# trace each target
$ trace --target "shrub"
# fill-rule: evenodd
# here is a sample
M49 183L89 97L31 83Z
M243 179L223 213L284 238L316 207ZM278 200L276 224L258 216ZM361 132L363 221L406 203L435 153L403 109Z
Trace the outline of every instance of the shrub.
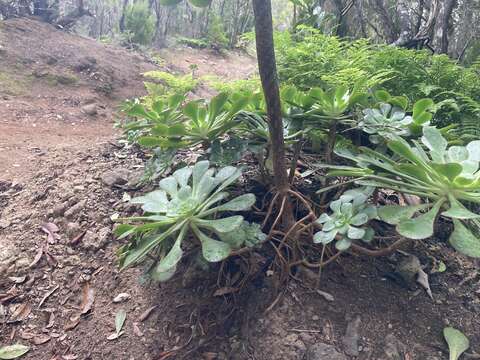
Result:
M128 6L125 15L125 28L126 32L131 34L130 40L134 43L143 45L147 45L151 43L153 39L155 31L155 18L149 9L147 2L141 1Z

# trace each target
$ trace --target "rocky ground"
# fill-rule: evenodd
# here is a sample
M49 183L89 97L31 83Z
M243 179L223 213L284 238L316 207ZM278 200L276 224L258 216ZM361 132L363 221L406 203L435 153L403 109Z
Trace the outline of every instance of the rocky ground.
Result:
M442 244L421 243L407 250L417 255L430 277L433 299L420 287L406 288L389 276L404 255L398 254L386 259L345 256L322 273L320 292L313 287L317 275L305 270L291 281L276 306L266 311L277 297L274 280L262 265L269 262L269 252L249 255L242 259L258 271L255 279L238 292L225 290L225 284L217 285L217 273L195 273L182 269L172 281L159 285L142 278L142 268L118 272L115 253L120 244L112 234L112 216L133 214L136 210L127 200L145 190L137 186L144 167L143 154L120 144L113 126L119 101L143 93L141 72L157 67L146 56L65 33L35 21L17 19L0 24L0 346L20 343L30 346L30 351L22 358L35 360L112 359L176 359L339 360L360 359L383 360L438 360L447 358L447 348L441 336L443 327L450 325L460 329L472 340L468 358L480 358L480 285L479 264L458 256ZM219 76L245 77L254 69L254 60L237 54L224 56L184 49L163 51L167 69L188 71L189 64L198 63L202 75L212 70ZM115 317L122 313L127 315L120 333L116 333ZM439 260L446 264L446 272L437 272Z

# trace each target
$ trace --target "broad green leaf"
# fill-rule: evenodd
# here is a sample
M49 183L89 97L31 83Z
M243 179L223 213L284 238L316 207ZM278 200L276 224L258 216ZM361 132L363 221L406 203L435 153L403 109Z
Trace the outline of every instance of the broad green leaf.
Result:
M0 348L0 359L5 360L16 359L22 356L27 353L30 349L30 348L21 344L17 344L13 345L7 346Z
M175 267L170 268L164 272L161 272L157 271L157 267L154 267L150 273L149 273L151 277L154 281L163 282L170 280L175 274L177 268Z
M248 193L250 194L245 194L237 197L224 204L220 205L217 209L219 211L245 211L250 209L254 204L256 199L254 194Z
M449 348L449 360L458 360L464 351L465 352L470 346L468 338L460 331L451 327L448 327L443 330L443 334Z
M355 227L353 226L349 226L347 234L348 238L353 239L361 239L365 236L366 232L364 229Z
M453 218L454 226L454 230L451 235L449 239L450 244L459 252L468 256L476 258L480 258L480 238L476 236L459 220Z
M183 124L175 124L170 126L169 126L167 130L167 135L171 137L180 137L188 134L187 130Z
M390 103L395 106L400 108L405 111L407 108L408 104L408 100L406 97L402 96L394 96L396 97L391 97L389 100Z
M160 0L160 4L166 6L174 6L180 3L183 0Z
M322 231L318 232L315 234L313 239L314 243L320 243L325 245L328 244L334 240L338 232L335 228L334 230L326 232Z
M221 261L225 259L230 255L231 251L231 246L227 243L220 241L215 240L209 237L199 230L194 228L197 236L202 244L202 252L203 256L207 261L212 262L217 262Z
M145 136L141 137L137 140L139 145L146 147L162 147L164 144L164 140L160 138L152 136Z
M374 95L376 99L382 102L388 103L391 97L389 93L387 91L383 90L379 90L375 91Z
M166 136L168 135L168 131L169 129L168 125L164 124L159 124L155 126L150 129L152 135L157 137Z
M449 197L450 208L446 211L441 214L445 216L452 218L461 219L473 219L480 218L480 214L476 214L472 212L466 208L458 201L452 196Z
M178 183L175 177L170 176L161 180L159 183L160 188L166 192L171 196L173 197L177 195L178 189Z
M220 182L222 182L224 181L235 174L237 170L238 169L232 166L227 166L222 168L217 172L217 173L215 177L216 180Z
M412 206L390 205L382 206L378 208L378 215L381 220L389 224L393 225L397 225L400 221L409 219L418 211L425 209L428 205L423 204L421 205Z
M476 140L469 143L466 147L467 151L468 149L469 156L469 160L478 161L480 161L480 140Z
M243 221L243 217L238 215L237 216L233 216L225 218L213 220L207 220L199 219L195 221L198 226L206 228L214 231L218 233L225 233L233 231L239 227Z
M444 155L446 151L448 143L446 139L442 135L440 131L436 127L428 126L423 129L423 136L421 139L423 143L430 151L432 158L435 162L442 163L444 162Z
M340 251L344 251L350 248L352 241L347 238L343 238L342 240L338 241L335 243L335 247Z
M175 268L178 263L182 258L183 252L181 248L181 244L185 236L188 229L188 227L186 224L180 231L179 235L178 235L176 240L172 247L164 258L160 260L156 267L155 271L158 273L164 273L169 271L170 269Z
M439 173L444 176L448 178L448 180L452 182L457 176L461 174L463 169L461 165L457 163L448 163L444 164L432 163L431 165L433 169L434 169Z
M467 160L469 156L469 153L466 147L460 146L452 146L448 149L447 153L448 161L451 162L461 162Z
M143 196L138 197L134 198L130 201L133 204L142 204L142 208L145 212L154 213L166 213L168 206L168 200L165 191L161 190L155 190L155 191L148 193Z
M433 100L428 98L426 98L416 101L413 107L413 117L414 117L430 109L434 106L434 104Z
M359 226L363 225L368 222L369 218L367 214L363 213L359 213L352 218L351 217L350 224L355 226Z
M120 309L116 314L115 321L116 333L118 336L121 332L126 319L127 315L126 311L124 309Z
M397 228L398 233L401 235L411 239L417 239L417 240L429 238L433 235L434 229L433 229L435 220L441 207L444 202L444 199L439 199L434 205L431 210L417 217L410 219L406 220L402 220L398 223Z
M195 191L197 191L196 189L201 179L209 169L209 161L207 160L203 160L205 161L200 161L195 164L193 168L192 175L193 173L193 181L192 186Z
M173 174L173 176L177 181L180 186L180 187L184 187L187 185L192 173L192 168L190 167L184 167L178 170L176 170Z
M421 159L414 152L410 146L404 139L398 138L398 140L392 141L390 141L387 145L393 152L416 164L421 163Z
M209 113L210 121L217 117L224 107L226 103L228 100L228 94L226 93L221 93L211 99L209 106Z
M188 0L193 6L198 7L204 8L209 6L212 0Z

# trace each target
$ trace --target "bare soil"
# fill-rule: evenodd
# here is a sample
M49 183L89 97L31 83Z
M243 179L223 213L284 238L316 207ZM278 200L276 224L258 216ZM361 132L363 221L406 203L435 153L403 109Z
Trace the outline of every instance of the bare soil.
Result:
M462 330L471 340L469 358L477 358L480 351L480 287L479 264L457 255L447 246L440 231L438 241L419 243L405 250L418 256L430 277L433 301L422 288L407 288L390 276L401 254L386 258L344 256L323 271L320 284L321 295L314 288L316 274L304 270L291 280L276 305L269 311L265 311L277 298L276 276L268 272L274 256L269 249L230 260L225 264L222 280L217 284L218 267L207 273L190 271L186 264L171 282L158 285L143 279L141 267L119 273L114 252L120 244L111 233L114 224L110 218L113 214L129 215L137 211L124 200L142 191L135 188L144 163L142 154L117 142L119 134L113 128L120 100L144 94L141 73L157 67L143 55L63 32L33 20L17 19L0 23L0 346L18 343L29 345L31 349L24 359L40 360L99 359L246 359L269 360L320 359L423 360L446 359L448 352L442 337L443 327L450 325ZM212 73L227 79L244 78L255 70L254 59L240 54L221 56L206 51L170 49L162 52L168 69L188 71L189 63L199 64L200 75ZM115 330L115 316L122 308L127 314L122 336L112 340L107 339ZM250 280L239 290L235 270L247 268ZM433 269L440 259L448 268L444 273L434 273ZM49 229L57 230L49 237L41 228L46 222ZM330 346L329 355L321 355L318 346ZM120 179L124 185L109 185L112 178ZM112 302L121 293L125 299L117 303ZM92 103L97 114L91 114Z

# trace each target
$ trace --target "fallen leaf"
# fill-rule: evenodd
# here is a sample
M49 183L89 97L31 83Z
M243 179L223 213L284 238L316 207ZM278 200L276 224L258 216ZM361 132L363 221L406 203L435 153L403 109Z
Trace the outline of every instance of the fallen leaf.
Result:
M47 326L46 324L45 328L48 329L54 326L55 315L53 311L49 313L49 316Z
M145 311L143 312L139 318L140 323L141 322L145 321L158 306L159 305L156 305L149 308Z
M85 283L83 288L82 291L82 302L80 307L81 311L81 314L85 314L89 312L92 308L95 300L95 294L94 289L91 288L89 282Z
M133 330L135 335L139 337L143 337L143 333L140 328L138 324L139 323L133 323Z
M70 241L70 245L76 245L81 241L85 234L86 234L87 230L84 231L76 236Z
M9 277L8 279L16 284L21 284L25 282L26 278L26 276L23 276L19 277Z
M66 354L68 355L63 355L62 358L64 360L74 360L78 359L78 356L71 354Z
M25 354L29 351L29 347L25 346L21 344L14 344L16 345L7 346L0 348L0 359L6 360L9 359L15 359Z
M56 233L57 231L58 233L59 229L54 223L44 223L43 225L42 223L41 229L43 232L47 234L47 241L49 244L53 244L55 243Z
M51 291L47 292L41 300L38 306L39 309L47 299L57 290L58 290L59 286L60 285L56 285Z
M113 300L114 303L118 303L123 302L129 300L131 296L127 293L121 293L117 295Z
M228 287L223 287L221 288L216 290L213 295L214 297L218 297L230 294L238 291L239 290L238 288Z
M420 269L417 274L417 282L424 288L431 299L433 300L433 296L429 283L429 278L427 273L425 273L423 269Z
M19 337L23 339L24 340L30 340L34 338L35 336L35 334L29 332L23 331L19 333Z
M119 332L121 333L116 334L118 333L114 333L108 336L107 339L108 340L110 341L118 339L122 334L123 336L123 332Z
M25 320L31 312L32 308L31 307L28 303L24 303L24 304L19 305L15 310L10 317L9 321L6 323L12 323L21 322Z
M330 294L326 292L320 290L316 290L317 294L318 294L324 298L326 300L330 302L333 302L335 300L333 296L333 295Z
M77 315L70 318L68 323L66 325L65 323L64 330L67 331L72 330L76 327L77 327L80 322L80 316Z
M51 340L51 337L45 334L41 334L36 336L35 336L32 341L35 345L41 345L46 343Z
M127 315L126 311L123 309L122 309L117 312L115 320L116 332L117 334L121 332L122 329L126 319Z
M41 246L38 251L33 261L29 264L29 268L31 268L38 264L38 263L41 259L44 251L44 247L42 246Z

